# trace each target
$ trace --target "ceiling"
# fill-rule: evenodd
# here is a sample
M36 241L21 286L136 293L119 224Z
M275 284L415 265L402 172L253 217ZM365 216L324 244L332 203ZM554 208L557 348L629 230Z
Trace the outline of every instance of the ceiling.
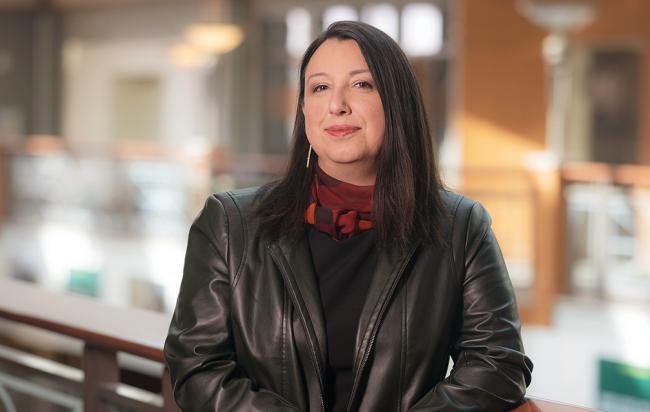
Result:
M151 4L191 2L196 2L200 0L0 0L0 11L8 11L35 10L40 8L51 7L56 9L69 10L93 8L100 8L118 6L142 4Z

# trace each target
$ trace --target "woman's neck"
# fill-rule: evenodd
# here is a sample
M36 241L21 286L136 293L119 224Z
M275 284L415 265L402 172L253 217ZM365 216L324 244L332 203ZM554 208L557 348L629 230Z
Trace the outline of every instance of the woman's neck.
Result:
M375 184L376 176L376 168L372 167L364 168L359 168L358 165L338 165L334 168L326 164L319 164L318 165L323 172L331 177L346 183L358 186L372 186Z

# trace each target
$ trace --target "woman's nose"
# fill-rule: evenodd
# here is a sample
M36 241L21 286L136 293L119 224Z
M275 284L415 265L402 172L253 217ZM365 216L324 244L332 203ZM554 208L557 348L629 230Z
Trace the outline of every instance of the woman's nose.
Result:
M330 105L329 109L331 114L336 115L344 115L350 113L350 108L347 100L347 96L345 90L335 89L331 96Z

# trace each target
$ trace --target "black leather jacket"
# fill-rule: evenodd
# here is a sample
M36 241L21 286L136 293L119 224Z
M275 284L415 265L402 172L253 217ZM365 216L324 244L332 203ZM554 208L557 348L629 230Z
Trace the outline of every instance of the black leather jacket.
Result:
M521 402L531 378L532 362L524 355L515 298L503 259L490 225L491 219L480 204L446 191L443 196L454 218L447 229L449 248L426 246L414 239L405 252L381 253L361 316L356 341L353 387L348 409L358 411L506 411ZM211 196L190 230L183 279L164 352L170 369L176 400L184 411L323 411L324 372L326 361L326 337L321 305L307 239L297 244L287 241L269 242L259 237L254 221L250 218L255 192L249 189ZM450 375L445 379L450 356L455 362Z

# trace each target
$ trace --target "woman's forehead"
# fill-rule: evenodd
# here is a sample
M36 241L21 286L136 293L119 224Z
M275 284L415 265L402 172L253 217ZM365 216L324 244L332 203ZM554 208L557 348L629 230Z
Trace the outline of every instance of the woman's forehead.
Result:
M325 41L315 51L307 65L305 71L305 79L318 75L349 74L356 74L362 72L368 72L368 66L364 57L356 41L349 39L344 40L332 38Z

